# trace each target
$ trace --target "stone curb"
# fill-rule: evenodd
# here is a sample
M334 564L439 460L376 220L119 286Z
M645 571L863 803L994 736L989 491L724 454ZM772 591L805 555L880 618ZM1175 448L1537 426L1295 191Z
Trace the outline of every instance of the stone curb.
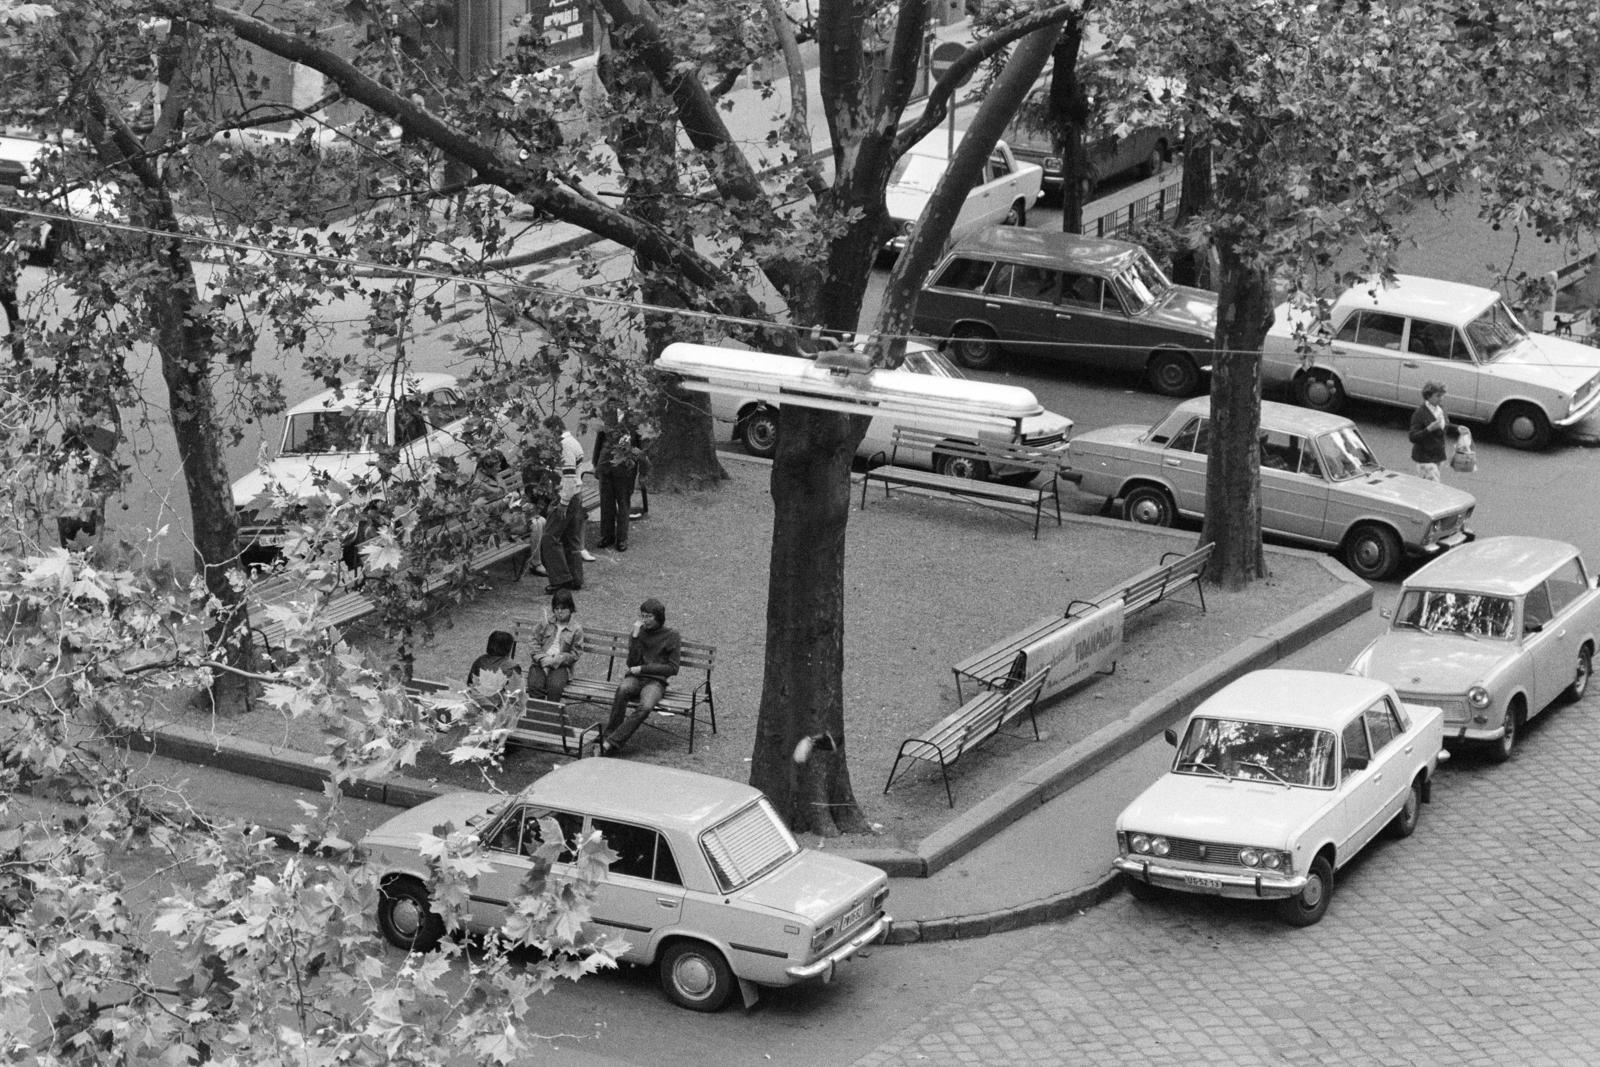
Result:
M1238 646L1135 706L1124 718L1110 723L924 838L917 849L857 849L834 853L881 868L892 877L927 877L967 853L1002 829L1138 747L1212 693L1245 672L1271 664L1368 610L1374 597L1371 587L1325 555L1277 548L1316 559L1344 586L1278 623L1244 639ZM317 791L323 788L329 774L300 753L247 739L225 738L179 723L153 729L127 728L123 740L132 749ZM1118 881L1109 874L1093 883L1066 892L978 914L897 920L887 943L899 944L973 938L1066 918L1106 899L1117 891ZM358 779L342 787L347 796L409 808L443 792L419 780L396 776L385 782ZM280 842L290 839L286 829L263 827ZM1125 524L1078 516L1078 521Z

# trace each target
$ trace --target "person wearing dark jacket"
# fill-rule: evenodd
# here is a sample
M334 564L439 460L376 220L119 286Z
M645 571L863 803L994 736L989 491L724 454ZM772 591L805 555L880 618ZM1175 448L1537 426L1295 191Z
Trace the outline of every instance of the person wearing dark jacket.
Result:
M629 538L630 504L638 476L640 459L638 434L621 419L609 419L596 437L593 464L598 482L600 511L600 530L598 548L613 548L619 552L627 551Z
M666 607L659 599L651 598L643 602L630 639L626 672L617 687L600 755L614 755L622 749L640 725L644 723L665 693L668 680L679 671L681 638L677 631L665 626ZM637 708L631 713L627 712L629 704L637 699Z
M1442 399L1446 392L1444 384L1434 381L1427 381L1422 388L1423 403L1411 415L1408 437L1412 443L1412 456L1418 476L1433 481L1441 481L1440 467L1447 459L1445 441L1447 436L1453 438L1459 435L1459 427L1450 424L1442 406Z

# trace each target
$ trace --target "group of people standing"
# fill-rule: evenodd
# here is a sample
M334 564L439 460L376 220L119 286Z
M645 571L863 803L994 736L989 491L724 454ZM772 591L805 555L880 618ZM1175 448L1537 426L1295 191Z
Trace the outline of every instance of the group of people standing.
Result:
M582 500L583 478L591 475L598 481L600 512L599 550L628 551L632 498L644 459L637 432L622 418L609 419L597 435L591 461L574 435L564 427L558 415L549 417L545 426L560 433L559 490L545 511L536 570L547 577L546 593L582 589L584 578L583 564L597 559L586 547L587 508Z

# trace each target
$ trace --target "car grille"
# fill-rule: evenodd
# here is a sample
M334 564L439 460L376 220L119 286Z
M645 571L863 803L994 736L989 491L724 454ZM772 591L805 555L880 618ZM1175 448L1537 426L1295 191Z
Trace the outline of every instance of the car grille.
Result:
M1170 851L1166 859L1194 863L1204 863L1229 866L1243 866L1239 859L1240 846L1175 838L1169 838Z
M1466 699L1458 695L1444 695L1414 692L1400 690L1398 693L1402 701L1413 704L1440 707L1444 713L1444 719L1447 724L1463 724L1468 720Z
M1066 439L1064 433L1052 433L1050 434L1026 435L1021 438L1021 445L1032 448L1042 448L1057 445Z

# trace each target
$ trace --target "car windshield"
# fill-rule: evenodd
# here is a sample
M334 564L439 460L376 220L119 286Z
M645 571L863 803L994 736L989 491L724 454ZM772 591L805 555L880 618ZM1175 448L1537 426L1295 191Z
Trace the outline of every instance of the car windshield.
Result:
M282 451L284 455L316 454L375 451L385 439L385 419L382 411L366 410L344 410L300 413L289 416Z
M1381 471L1383 467L1376 459L1355 427L1347 426L1317 437L1317 447L1322 457L1324 470L1328 479L1332 481L1342 481Z
M1283 785L1330 789L1336 782L1334 762L1335 735L1327 730L1227 718L1199 717L1192 720L1174 761L1173 770L1180 774L1272 782Z
M1130 312L1141 312L1153 306L1168 294L1174 285L1145 251L1141 250L1126 267L1116 275L1116 280L1128 299Z
M1528 335L1526 330L1503 301L1498 301L1467 325L1466 332L1479 358L1485 362L1492 362L1524 340Z
M1467 636L1506 639L1511 637L1515 603L1511 598L1440 590L1410 589L1404 592L1394 618L1393 628L1418 630L1430 633L1447 633Z
M907 350L902 369L909 372L937 377L965 380L967 376L958 369L947 357L932 349Z
M778 866L799 852L799 845L764 797L701 834L700 843L722 892L731 892L747 885Z
M932 192L947 168L947 159L908 153L894 165L888 184Z

